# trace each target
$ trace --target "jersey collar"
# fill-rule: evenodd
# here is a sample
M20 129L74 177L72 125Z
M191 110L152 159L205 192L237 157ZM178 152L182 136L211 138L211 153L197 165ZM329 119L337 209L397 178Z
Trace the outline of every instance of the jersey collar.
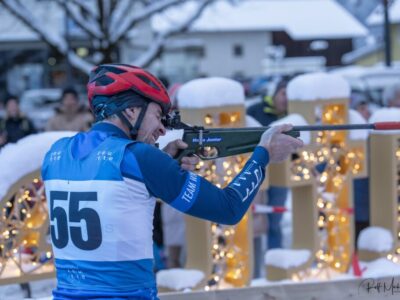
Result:
M125 132L116 126L110 123L103 122L99 122L92 127L92 130L96 131L100 131L108 133L110 135L122 138L129 139L129 138Z

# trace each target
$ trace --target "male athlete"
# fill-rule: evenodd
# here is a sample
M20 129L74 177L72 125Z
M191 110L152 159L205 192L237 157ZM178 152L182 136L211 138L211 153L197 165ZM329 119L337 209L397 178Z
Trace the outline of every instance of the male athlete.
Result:
M153 267L152 226L155 199L160 198L166 203L187 214L222 224L235 224L239 222L249 207L265 175L265 168L268 162L279 162L303 145L302 141L281 133L291 129L290 125L277 126L266 131L243 169L226 188L220 189L191 171L199 161L197 157L184 157L181 165L172 158L180 150L188 146L180 140L169 143L163 151L154 146L158 138L166 132L161 119L168 113L171 103L166 90L157 78L141 68L120 64L107 64L96 67L91 73L87 88L89 104L97 122L90 131L79 133L72 137L61 139L54 143L44 159L42 171L49 207L51 234L57 272L57 288L53 291L54 299L158 299Z

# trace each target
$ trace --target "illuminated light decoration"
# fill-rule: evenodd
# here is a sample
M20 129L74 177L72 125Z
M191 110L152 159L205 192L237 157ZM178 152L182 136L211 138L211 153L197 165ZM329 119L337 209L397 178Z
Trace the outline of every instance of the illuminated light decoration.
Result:
M51 247L48 241L48 220L46 199L44 195L44 187L42 181L37 177L30 177L33 175L29 174L15 184L0 202L0 284L3 279L9 282L14 279L20 281L29 281L35 279L54 277L54 267L52 261L52 256Z
M279 178L269 178L270 185L285 186L292 188L293 206L293 246L297 249L309 249L315 253L316 274L326 273L326 277L330 277L329 270L333 269L342 273L347 271L353 249L353 214L351 188L353 178L366 175L366 146L364 141L347 141L347 133L343 131L321 131L312 133L314 144L305 146L303 150L278 167L285 168L284 164L289 165L290 172L283 173L275 166L270 166L270 173ZM303 115L310 124L317 122L333 125L347 123L347 107L348 99L340 99L325 101L289 101L289 112ZM321 113L316 116L317 112Z
M240 237L248 238L245 232L249 226L247 214L236 227L216 224L211 224L212 240L212 271L205 287L206 290L214 289L218 289L222 279L228 283L238 287L245 286L251 277L247 265L247 257L249 254L249 250L246 246L247 242ZM240 172L247 160L247 156L243 155L230 157L213 161L202 161L197 167L197 172L215 185L222 188L228 185L236 175ZM219 124L220 126L235 127L240 119L240 113L236 112L227 113L222 112L218 114L219 120L215 120L210 114L205 115L203 123L207 125L214 124Z
M205 273L206 279L198 287L207 290L212 290L235 286L245 286L250 283L252 272L252 239L251 212L236 226L224 226L186 216L187 248L188 253L185 268L201 270ZM214 107L214 102L209 107L193 108L189 105L180 106L181 117L183 122L206 127L245 127L245 108L244 104L230 104ZM237 156L209 161L201 161L197 167L197 172L218 187L223 188L240 172L247 160L247 156ZM227 94L224 89L223 94Z

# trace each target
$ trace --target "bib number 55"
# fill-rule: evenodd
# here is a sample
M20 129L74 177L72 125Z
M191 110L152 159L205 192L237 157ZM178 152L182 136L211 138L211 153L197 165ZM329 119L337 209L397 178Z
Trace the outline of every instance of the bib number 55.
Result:
M50 219L53 224L50 225L51 236L54 246L59 249L66 247L70 237L73 244L78 248L82 250L95 250L102 244L102 233L101 229L100 218L95 209L86 207L79 209L79 203L82 201L86 202L91 201L97 201L97 192L77 192L55 191L50 191ZM64 208L59 206L55 207L54 202L57 201L69 201L68 212L69 220ZM80 226L81 219L85 221L87 230L86 239L84 239L82 229Z

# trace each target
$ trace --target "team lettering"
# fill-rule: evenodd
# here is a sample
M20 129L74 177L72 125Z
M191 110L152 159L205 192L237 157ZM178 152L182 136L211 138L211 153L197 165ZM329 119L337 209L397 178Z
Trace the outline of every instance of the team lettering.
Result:
M182 199L189 203L192 201L196 191L197 185L197 175L192 173L190 173L189 176L189 181L184 192L182 196Z
M221 142L222 140L222 138L218 137L206 137L208 138L203 138L202 141L205 142ZM197 143L201 140L198 138L193 138L192 142Z

